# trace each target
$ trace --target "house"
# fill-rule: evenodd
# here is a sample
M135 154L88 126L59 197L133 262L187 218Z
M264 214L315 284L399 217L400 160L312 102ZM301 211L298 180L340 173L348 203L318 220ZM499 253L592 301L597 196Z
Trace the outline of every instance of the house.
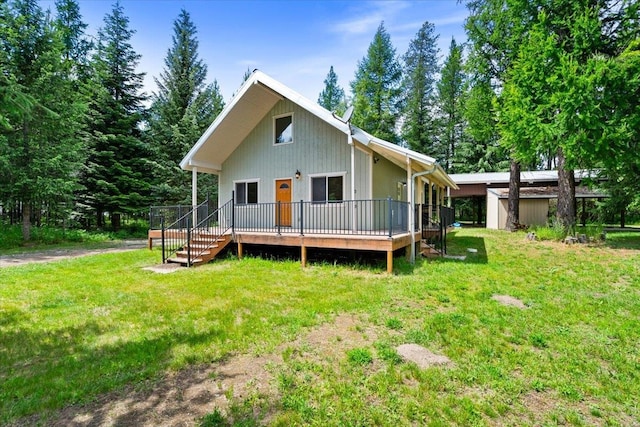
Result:
M302 265L306 262L306 248L324 248L387 251L387 268L391 271L394 250L407 248L412 259L424 228L429 228L439 218L447 188L458 188L433 158L377 138L349 123L349 116L339 117L260 71L254 71L230 102L182 160L180 167L192 172L192 199L196 202L198 193L198 174L218 174L218 210L207 220L195 210L169 229L181 230L190 234L164 240L177 241L169 245L185 258L185 242L198 238L191 249L204 249L209 244L200 238L204 234L223 245L233 240L238 246L238 255L242 256L244 244L300 246Z
M454 200L465 198L471 198L475 201L477 222L486 224L486 228L495 229L505 229L508 210L508 191L510 176L510 172L492 172L486 173L452 174L450 178L458 184L458 189L451 190L449 196ZM558 196L558 174L556 169L545 171L521 171L520 183L519 223L526 225L548 225L553 202ZM584 185L587 179L592 179L588 170L575 170L574 177L576 184L576 199L582 202L580 215L584 224L587 214L586 201L609 197L604 193L590 189ZM482 213L482 206L486 206L486 218Z

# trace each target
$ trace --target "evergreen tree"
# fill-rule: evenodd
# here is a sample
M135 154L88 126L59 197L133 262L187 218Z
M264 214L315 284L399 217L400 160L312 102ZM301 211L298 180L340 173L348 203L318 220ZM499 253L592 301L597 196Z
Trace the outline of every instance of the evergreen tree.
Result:
M354 111L352 123L377 137L391 142L398 143L399 139L396 133L396 126L401 109L402 93L401 85L402 71L389 35L381 22L377 30L373 40L368 49L367 56L358 62L355 80L351 82L351 86L353 95Z
M0 25L1 55L3 70L2 82L8 85L2 90L10 96L0 101L0 117L4 117L5 134L0 140L0 157L3 163L9 165L0 176L0 199L5 207L21 207L24 240L29 240L32 220L39 222L44 209L54 214L69 206L77 185L75 175L78 170L80 146L78 135L83 108L65 71L62 60L64 50L60 36L51 20L44 14L36 0L17 0L2 6L2 25Z
M141 213L149 207L150 177L151 173L149 148L141 139L140 125L144 111L142 104L144 97L141 93L143 74L135 72L140 57L132 48L130 41L134 31L129 28L129 22L120 3L116 1L111 12L104 19L105 26L99 31L96 51L93 60L93 75L90 88L91 94L90 114L91 120L89 127L90 135L88 158L83 174L83 182L86 186L83 201L96 215L98 227L103 226L103 213L110 213L112 228L117 229L120 225L120 215L124 213Z
M495 111L496 95L490 83L485 76L478 76L477 80L472 83L465 97L464 113L465 126L464 135L457 148L454 158L455 169L457 173L471 173L501 171L509 169L508 155L500 144L497 128L497 117Z
M334 112L338 115L342 115L346 109L346 99L344 90L338 85L338 78L332 65L324 81L325 87L320 94L318 100L318 104L330 111Z
M412 40L404 57L404 80L403 87L405 94L406 105L404 109L404 120L402 134L405 141L413 150L430 155L435 155L435 147L437 138L434 120L435 112L435 90L436 76L439 70L438 65L438 51L437 44L438 36L435 32L435 28L433 24L425 22L417 33L416 38Z
M500 127L505 139L521 158L528 158L550 152L555 152L558 166L558 206L556 219L567 231L572 230L576 222L574 167L590 168L609 163L609 159L621 160L617 143L628 149L629 138L620 136L619 123L609 120L624 103L628 94L620 98L613 97L618 81L609 79L611 72L611 55L620 55L622 47L627 46L639 33L629 35L624 29L627 19L638 21L638 8L625 4L620 7L612 2L568 1L556 2L537 11L521 44L518 57L509 71L502 98ZM610 33L606 30L612 21L617 22ZM637 150L625 155L634 157Z
M453 160L456 154L456 149L462 141L464 125L464 95L465 75L463 70L462 53L462 47L452 39L449 52L442 69L441 77L437 85L437 101L440 118L440 145L437 156L441 161L446 171L450 173L454 173Z
M188 13L183 9L174 23L173 43L166 54L164 70L156 80L158 91L153 96L149 132L158 160L155 173L158 183L154 189L154 197L157 202L168 203L190 203L190 195L191 177L188 173L180 169L179 164L188 151L224 107L224 103L216 80L210 85L206 85L207 67L198 56L198 42L196 38L197 31ZM200 188L206 188L209 194L217 195L217 183L212 176L202 178Z

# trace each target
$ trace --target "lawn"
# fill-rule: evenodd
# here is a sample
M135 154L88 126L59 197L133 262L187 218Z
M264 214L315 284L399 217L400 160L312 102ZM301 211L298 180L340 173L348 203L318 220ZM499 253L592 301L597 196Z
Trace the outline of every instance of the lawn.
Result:
M64 406L93 404L104 396L153 388L167 373L224 363L240 355L272 358L265 366L270 386L239 397L229 393L230 405L193 422L205 425L492 425L640 425L640 234L611 233L606 243L568 246L552 242L526 242L523 234L464 228L449 235L449 253L468 256L465 261L442 259L419 260L415 267L396 259L396 275L385 275L383 263L378 267L324 263L301 269L298 260L276 261L254 258L217 260L208 265L161 276L141 268L158 263L160 252L143 250L0 269L0 424L48 423ZM451 359L452 364L421 369L400 359L393 349L402 343L416 343ZM350 333L359 333L359 339L327 333L345 315L354 320ZM492 295L509 295L525 302L527 309L505 306L492 299ZM326 343L308 338L321 329L325 331Z

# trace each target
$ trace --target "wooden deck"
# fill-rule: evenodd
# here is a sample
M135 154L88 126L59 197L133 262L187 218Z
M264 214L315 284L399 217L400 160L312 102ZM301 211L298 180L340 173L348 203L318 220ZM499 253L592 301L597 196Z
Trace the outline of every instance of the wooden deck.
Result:
M301 251L301 263L304 268L307 262L307 248L321 248L353 250L376 251L387 252L387 272L391 273L393 269L393 251L404 248L409 249L411 244L411 233L394 234L391 238L387 235L343 234L308 233L303 235L292 233L283 233L246 231L236 228L234 234L234 241L238 248L238 257L243 258L243 244L298 247ZM149 248L152 248L153 240L161 238L161 230L149 230L148 236L149 242ZM414 232L415 243L420 244L422 237L422 231ZM186 239L186 232L183 233Z

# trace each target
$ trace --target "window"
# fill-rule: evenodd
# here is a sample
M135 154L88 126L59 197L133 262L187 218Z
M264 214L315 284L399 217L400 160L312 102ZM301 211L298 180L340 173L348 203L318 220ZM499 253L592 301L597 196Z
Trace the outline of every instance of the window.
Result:
M293 142L293 131L292 116L291 114L279 117L276 117L274 121L275 135L274 144L284 144Z
M312 201L316 203L338 202L343 200L343 176L324 176L320 177L311 177L312 195Z
M235 185L235 204L258 204L258 182L237 182Z

